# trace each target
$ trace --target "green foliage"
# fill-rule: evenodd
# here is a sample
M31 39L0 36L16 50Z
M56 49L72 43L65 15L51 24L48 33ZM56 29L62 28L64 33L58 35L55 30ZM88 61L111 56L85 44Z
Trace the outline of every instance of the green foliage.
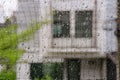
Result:
M36 78L33 80L53 80L51 76L47 75L45 75L45 77L44 75L42 79Z
M18 42L16 31L17 29L17 25L10 25L6 27L0 29L0 50L4 50L10 48L16 47Z
M50 76L55 79L58 80L62 80L63 75L62 71L63 73L63 64L59 63L55 63L51 65L51 71Z
M47 75L46 75L40 80L53 80L51 76Z
M34 35L37 30L45 24L46 24L50 21L45 21L38 23L34 23L30 25L27 29L20 33L17 33L17 28L19 27L15 24L13 25L9 25L3 28L0 28L0 64L2 64L6 65L6 68L8 69L3 70L0 74L0 78L0 80L16 80L16 73L14 69L17 61L23 54L24 52L25 54L25 50L22 50L17 47L19 43L26 41L30 39L32 35ZM1 79L1 78L5 78L3 79Z
M63 75L62 77L63 74L62 71L63 73L63 64L59 63L47 63L43 64L43 74L45 75L49 75L50 76L55 80L62 80Z
M2 73L1 75L0 73L0 80L15 80L16 78L16 72L12 70L6 71L7 70L3 70Z

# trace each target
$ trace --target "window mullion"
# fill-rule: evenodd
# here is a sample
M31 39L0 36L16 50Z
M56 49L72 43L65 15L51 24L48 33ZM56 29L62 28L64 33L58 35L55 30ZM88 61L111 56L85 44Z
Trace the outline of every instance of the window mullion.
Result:
M75 36L75 11L71 11L70 16L70 24L71 22L70 27L70 33L72 40Z

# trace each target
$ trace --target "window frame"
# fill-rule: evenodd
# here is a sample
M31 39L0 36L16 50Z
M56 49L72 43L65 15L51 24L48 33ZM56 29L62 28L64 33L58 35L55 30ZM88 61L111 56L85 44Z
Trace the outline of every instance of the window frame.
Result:
M50 72L49 76L51 76L53 78L57 77L57 78L62 78L58 80L63 80L64 76L63 73L64 73L64 65L63 62L51 62L51 63L50 62L30 63L30 78L31 80L34 80L35 78L39 78L40 79L44 78L47 75L46 72L44 71L45 69L51 69L52 68L52 71L56 72L57 69L58 69L58 65L61 65L59 66L59 70L61 70L61 72L58 71L56 74L50 74L54 72L49 71ZM45 67L45 65L49 65L49 67ZM61 73L60 76L58 77L58 74ZM53 68L51 66L55 67L55 68ZM57 66L57 68L55 66ZM35 69L37 69L36 71ZM39 69L39 70L38 69ZM40 73L39 73L40 72ZM58 73L59 72L59 73Z
M65 37L54 37L53 33L54 34L53 28L54 22L54 13L57 12L59 10L55 10L54 12L53 10L52 20L53 18L52 27L52 38L56 39L63 38L70 38L71 36L70 32L71 34L70 30L71 26L70 24L71 24L70 20L71 14L70 16L70 11L59 11L60 12L68 12L69 14L69 24L70 22L69 27L69 36Z
M75 11L75 27L74 26L75 30L74 38L92 38L93 34L93 24L94 26L93 22L94 24L93 20L93 11L91 10L87 10L83 11ZM92 19L91 22L92 22L91 25L91 35L87 37L86 36L82 36L78 37L76 34L77 34L76 31L77 24L76 23L77 22L76 19L77 21L76 16L79 16L76 14L79 14L79 12L88 12L92 13L92 15L90 15Z
M96 20L96 8L90 9L84 9L86 10L82 9L73 10L65 9L54 9L51 5L51 9L52 13L54 11L69 11L70 13L70 37L68 38L69 37L65 38L64 37L60 38L54 38L53 35L53 21L51 24L51 31L52 35L51 38L52 36L52 40L51 45L52 43L51 47L54 48L97 48L96 41L96 29L97 31L96 27L96 23L97 25ZM85 46L80 46L82 45L81 43L78 47L76 44L73 43L75 42L79 41L78 42L80 41L77 39L82 39L83 41L87 39L91 39L89 38L76 38L75 35L75 24L76 26L75 21L75 15L77 11L92 11L92 20L93 18L92 23L92 34L91 41L88 42L89 45ZM62 47L62 42L65 42L66 40L66 44L63 46ZM58 45L58 46L56 46L57 44L55 43L60 42ZM94 1L94 5L95 3L94 7L95 5L96 7L95 0ZM51 17L53 20L53 13ZM57 0L59 1L61 0ZM61 42L61 46L60 44ZM90 43L92 44L89 44ZM69 44L71 45L68 45Z

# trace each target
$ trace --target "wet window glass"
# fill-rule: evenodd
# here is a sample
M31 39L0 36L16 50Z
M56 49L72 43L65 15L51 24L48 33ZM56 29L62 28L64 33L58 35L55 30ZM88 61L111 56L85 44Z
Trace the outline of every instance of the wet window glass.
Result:
M67 60L67 61L68 66L67 64L68 71L68 80L80 80L80 60L74 59L69 59L71 60Z
M70 37L70 12L68 11L54 11L53 15L54 13L53 18L53 37L56 38L66 37Z
M43 67L42 63L32 63L30 69L30 76L32 80L34 80L36 78L37 79L41 79L43 75L42 71Z
M93 12L91 11L76 11L75 16L76 21L75 22L76 26L75 27L75 37L78 38L88 38L92 37L92 22Z
M31 69L30 73L31 77L32 80L63 80L63 64L61 63L32 63L31 66L30 71Z
M120 22L120 0L0 0L0 80L120 80Z

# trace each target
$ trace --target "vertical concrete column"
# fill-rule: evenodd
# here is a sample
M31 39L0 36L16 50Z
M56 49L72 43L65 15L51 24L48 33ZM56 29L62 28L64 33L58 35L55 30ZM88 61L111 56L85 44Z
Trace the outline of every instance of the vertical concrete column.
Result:
M64 60L64 67L63 76L63 80L68 80L68 76L67 73L68 75L67 66L67 60Z
M119 80L119 66L117 62L116 68L117 70L116 69L117 75L117 80Z
M106 72L107 68L107 64L106 66L107 62L105 58L103 61L102 59L102 74L103 80L107 80L107 72L106 74L107 70Z
M30 80L30 64L26 63L18 63L17 66L17 71L16 69L17 73L17 80Z

